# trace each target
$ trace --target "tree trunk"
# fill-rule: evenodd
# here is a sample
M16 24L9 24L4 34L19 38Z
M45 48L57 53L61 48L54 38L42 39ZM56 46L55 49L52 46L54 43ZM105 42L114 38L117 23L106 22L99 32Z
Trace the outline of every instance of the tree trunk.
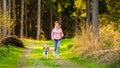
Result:
M60 12L59 18L59 22L62 26L62 16Z
M28 26L27 19L28 21L27 16L27 3L25 6L25 37L27 37L28 28L27 30L28 27L27 24Z
M50 14L51 22L51 30L52 32L53 24L53 20L52 22L53 17L52 19L53 15L53 14L52 10L53 12L52 4L51 2L51 7L50 8L51 12L50 10L51 14L50 12L51 16Z
M6 21L6 2L7 4L6 0L3 0L3 9L4 19L3 32L3 37L6 37L7 36L7 32Z
M78 27L79 23L78 25L79 21L78 23L78 17L75 17L75 36L79 35L78 34Z
M98 32L99 34L98 27L98 0L92 0L92 17L93 29L93 42L96 46L98 43Z
M8 6L9 4L8 9L9 17L11 17L11 0L8 0Z
M41 0L38 0L38 15L37 28L37 40L40 39L40 28L41 16Z
M15 8L16 10L15 0L13 0L13 4L12 2L13 6L12 13L13 13L13 17L14 25L12 27L12 35L15 35L15 30L16 18L16 12Z
M23 32L24 26L24 22L23 24L24 17L23 19L24 15L24 0L22 0L21 7L21 26L20 33L20 37L23 38L24 30Z
M86 22L87 32L86 30L87 34L88 41L90 41L90 0L86 0Z
M2 0L0 0L0 17L2 13ZM0 25L0 39L2 36L2 30Z
M1 9L2 2L1 1L3 0L0 0L0 7Z
M11 18L11 0L8 0L8 10L9 18ZM12 34L11 33L11 29L9 25L8 27L8 35ZM9 23L10 23L10 22L9 21Z
M0 26L0 40L2 37L2 30Z

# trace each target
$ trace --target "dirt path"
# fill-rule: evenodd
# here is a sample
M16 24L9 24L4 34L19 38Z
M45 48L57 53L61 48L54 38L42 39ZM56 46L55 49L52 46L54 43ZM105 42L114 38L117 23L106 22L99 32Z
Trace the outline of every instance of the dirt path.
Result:
M27 56L31 53L32 49L30 48L28 48L31 47L35 44L31 43L29 46L30 47L28 47L24 50L23 54L19 61L18 66L18 68L25 68L27 66L26 63Z
M77 64L73 63L66 59L64 59L61 57L58 58L60 59L56 59L56 64L57 63L63 66L61 67L63 68L80 68ZM53 49L55 48L51 47L50 51L51 55L53 53ZM56 58L56 56L52 56L55 57Z
M62 65L62 68L80 68L77 64L73 63L68 60L63 59L63 61L61 58L60 60L56 60L56 62Z
M28 65L27 63L29 62L26 60L29 59L29 57L30 56L33 49L36 49L36 47L34 46L34 43L30 43L26 49L24 51L22 57L20 59L19 63L18 63L18 68L45 68L45 67L43 67L42 63L39 62L39 64L36 58L34 58L34 61L33 60L34 64L33 65ZM35 62L34 61L35 61Z

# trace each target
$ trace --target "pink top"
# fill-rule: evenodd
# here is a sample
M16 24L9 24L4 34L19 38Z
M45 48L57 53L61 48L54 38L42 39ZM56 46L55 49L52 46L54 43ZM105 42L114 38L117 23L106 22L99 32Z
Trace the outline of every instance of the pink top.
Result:
M51 36L53 41L54 39L58 40L61 39L63 37L63 33L61 28L56 29L58 28L54 28L52 31Z

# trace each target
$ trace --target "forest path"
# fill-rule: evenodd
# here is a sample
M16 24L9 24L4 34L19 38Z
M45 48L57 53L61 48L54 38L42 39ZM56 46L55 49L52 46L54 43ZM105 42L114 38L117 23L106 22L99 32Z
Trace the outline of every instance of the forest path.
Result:
M43 57L43 48L42 44L44 43L39 43L41 44L37 45L34 43L29 43L29 44L25 50L24 49L23 55L22 55L18 64L18 68L75 68L73 67L77 68L81 68L79 66L74 63L73 63L66 59L64 59L60 56L59 60L58 58L57 60L55 55L54 57L52 53L53 53L53 47L50 47L49 52L48 60L44 55Z
M34 49L38 49L40 47L36 47L33 45L36 45L32 42L30 43L29 44L24 51L18 63L18 68L41 68L45 68L45 66L43 67L43 65L39 62L38 64L37 58L34 57L34 59L32 59L33 61L29 61L31 58L30 57L32 53L32 52ZM31 66L31 62L33 63Z

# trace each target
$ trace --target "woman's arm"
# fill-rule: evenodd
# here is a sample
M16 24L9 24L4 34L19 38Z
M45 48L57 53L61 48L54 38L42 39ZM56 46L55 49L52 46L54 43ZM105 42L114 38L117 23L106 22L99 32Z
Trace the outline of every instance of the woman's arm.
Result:
M52 30L51 35L52 40L54 40L54 30Z
M61 37L61 39L64 35L62 29L61 30L61 35L60 33Z

